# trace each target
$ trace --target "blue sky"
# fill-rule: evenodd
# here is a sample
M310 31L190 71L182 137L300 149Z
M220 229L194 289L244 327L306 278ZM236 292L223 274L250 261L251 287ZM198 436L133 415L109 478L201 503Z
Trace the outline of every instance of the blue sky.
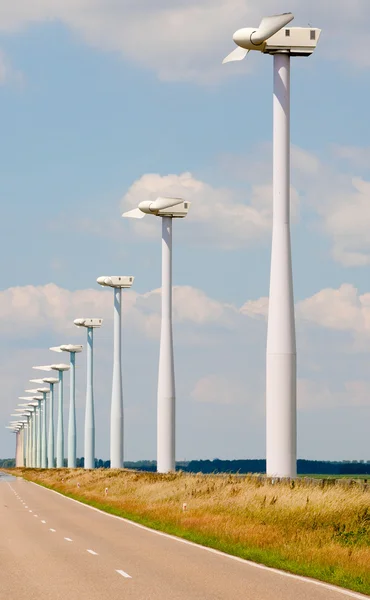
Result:
M222 59L233 47L232 32L243 24L257 24L261 15L293 10L296 26L311 24L324 28L317 51L310 59L294 59L292 67L292 233L298 345L299 457L370 460L367 427L370 417L370 300L369 277L370 253L370 157L368 108L370 63L365 52L369 42L366 26L370 12L367 0L359 0L351 11L343 0L334 15L331 1L316 2L263 0L257 6L248 0L201 1L174 4L168 0L133 2L71 0L39 3L36 8L21 0L8 4L0 0L0 109L1 119L0 170L2 279L0 297L1 335L0 352L3 387L0 426L4 425L32 374L31 364L50 362L48 346L82 340L82 332L73 329L72 320L87 310L106 320L96 342L97 455L108 458L111 366L111 298L108 290L97 289L96 277L103 274L134 274L134 292L127 294L125 332L125 454L128 459L155 458L160 264L160 223L153 219L131 225L120 218L121 212L145 198L168 192L180 193L193 203L188 219L174 223L175 344L176 350L178 458L247 457L264 456L264 372L271 227L272 58L252 53L242 65L220 65ZM84 398L84 354L77 377L79 428L82 434ZM0 456L13 454L13 439L4 429L0 439ZM357 44L345 50L340 42L345 32L356 31Z

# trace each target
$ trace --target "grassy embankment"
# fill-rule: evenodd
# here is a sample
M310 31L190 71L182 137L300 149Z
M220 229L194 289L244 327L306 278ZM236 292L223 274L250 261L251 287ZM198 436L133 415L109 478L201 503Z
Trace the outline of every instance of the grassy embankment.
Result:
M344 484L308 485L302 480L294 484L280 483L274 485L254 477L247 477L177 474L166 475L108 470L47 470L15 469L13 473L21 474L26 478L106 511L223 551L273 567L318 579L370 595L370 492L361 486ZM183 511L183 503L187 503L187 509Z

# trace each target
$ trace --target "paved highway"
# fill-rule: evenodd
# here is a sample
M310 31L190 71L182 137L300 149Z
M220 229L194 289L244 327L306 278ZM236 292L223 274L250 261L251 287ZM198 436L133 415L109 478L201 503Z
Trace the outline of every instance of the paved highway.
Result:
M90 508L29 482L0 474L0 600L11 600L194 600L339 600L367 597L271 570L161 534Z

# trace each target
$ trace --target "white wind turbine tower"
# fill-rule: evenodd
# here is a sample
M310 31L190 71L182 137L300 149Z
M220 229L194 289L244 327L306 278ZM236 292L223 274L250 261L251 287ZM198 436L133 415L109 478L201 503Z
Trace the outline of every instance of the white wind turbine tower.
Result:
M147 214L151 214L162 218L162 310L158 386L157 421L157 472L165 473L175 470L175 384L172 325L172 218L185 218L188 212L191 203L179 198L171 198L159 197L154 201L142 201L136 209L123 213L122 217L141 218Z
M47 404L46 406L47 395L49 392L49 388L38 388L35 390L25 390L26 392L31 393L37 393L42 394L42 400L39 408L40 416L41 439L40 444L40 468L47 468L47 437L46 420L46 416ZM35 380L30 380L33 382Z
M85 327L87 330L87 378L86 397L85 420L84 458L84 469L95 469L95 421L94 398L94 392L93 385L94 381L93 372L93 351L94 329L102 327L103 320L98 318L79 318L74 320L74 324L78 327Z
M50 348L50 350L57 352L68 352L70 355L70 400L69 413L68 436L68 443L67 464L69 468L76 468L76 425L75 386L75 361L76 353L80 353L83 349L83 345L75 345L69 344Z
M36 408L35 412L36 420L35 424L36 426L36 467L41 469L42 465L42 411L42 401L44 400L44 396L35 395L30 398L36 402ZM37 394L39 393L37 389L29 389L24 391L28 393L32 393Z
M54 386L59 383L59 379L50 377L40 379L33 379L29 381L40 384L45 383L49 384L50 389L49 406L49 415L48 434L47 451L48 469L56 467L55 466L54 437L55 437L54 430Z
M16 439L15 461L15 466L17 467L19 466L18 461L19 463L20 434L19 436L20 429L18 423L19 422L15 422L11 421L8 426L4 427L7 429L11 431L16 435L15 439Z
M30 453L29 460L29 466L34 468L37 466L36 455L36 438L37 434L36 427L36 410L39 403L32 401L34 397L18 397L18 399L23 400L28 400L27 404L18 404L18 406L25 407L31 411L31 418L29 426L31 431L29 433L30 437L30 442L29 449Z
M286 25L294 18L292 12L263 18L258 28L246 28L236 31L233 38L238 47L224 59L224 63L243 59L251 49L274 56L273 135L273 223L267 347L266 375L266 473L271 476L296 477L296 349L290 231L290 56L311 56L316 46L322 30L313 28L287 28Z
M29 406L22 408L16 408L14 413L20 413L19 416L26 418L26 424L24 429L27 430L26 440L23 440L24 450L25 466L29 468L29 456L30 434L31 428L30 423L33 410Z
M56 464L57 468L64 468L64 425L63 402L64 397L63 394L64 390L63 381L63 372L69 370L69 365L65 364L54 364L52 365L34 366L33 368L37 370L46 371L50 371L54 370L58 372L59 389L58 408L57 435L57 449Z
M132 287L134 280L134 276L102 276L97 279L97 282L104 287L111 287L114 291L114 328L113 371L112 387L111 410L110 439L110 467L114 469L119 469L124 467L124 418L123 401L122 378L122 289L128 289Z

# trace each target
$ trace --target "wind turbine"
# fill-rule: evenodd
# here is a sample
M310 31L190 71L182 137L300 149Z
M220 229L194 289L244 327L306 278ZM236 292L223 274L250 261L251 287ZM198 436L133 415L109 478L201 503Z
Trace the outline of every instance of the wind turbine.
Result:
M27 425L28 425L27 435L26 458L26 466L28 469L31 465L31 458L32 436L32 418L34 410L34 406L28 406L24 413L26 416L27 414L28 421Z
M105 287L110 287L114 289L114 349L112 390L111 407L110 448L110 468L117 469L123 468L124 462L124 424L123 401L122 378L122 289L130 289L134 281L134 276L102 276L97 279L97 283Z
M36 432L35 428L36 412L36 407L38 406L38 402L33 402L31 397L20 397L17 399L26 400L29 402L25 403L19 403L18 406L23 407L23 411L24 409L31 411L31 414L29 424L29 439L28 443L29 451L29 467L36 467Z
M19 450L18 451L19 443L19 438L18 433L19 429L18 428L18 424L13 422L10 422L8 426L6 426L6 429L8 429L13 432L12 433L16 434L15 438L16 442L15 455L15 467L19 466L18 465L17 462L18 458L18 454Z
M69 414L68 437L68 458L67 463L69 468L76 468L76 418L75 395L75 359L76 353L82 352L83 346L81 345L75 345L69 344L50 348L50 350L57 352L68 352L70 355L70 399Z
M154 201L142 201L136 209L123 213L122 217L141 218L149 213L162 218L162 310L158 386L157 415L157 472L165 473L175 470L175 385L172 326L172 218L185 218L191 204L179 198L171 198L159 197Z
M296 348L290 230L290 56L310 56L315 49L321 33L321 29L309 28L285 28L294 17L291 12L263 18L258 28L244 28L234 32L233 39L238 47L224 59L224 63L243 59L251 49L274 56L273 135L273 224L268 324L266 372L266 471L269 476L296 477Z
M50 389L49 406L49 415L48 438L48 448L47 452L48 464L48 468L55 468L54 441L55 434L54 433L54 386L59 383L59 378L48 377L41 379L33 379L29 381L40 384L45 383L49 384Z
M56 464L57 468L64 468L64 426L63 403L63 394L64 390L63 381L63 372L69 370L69 365L63 364L51 364L53 365L34 366L33 368L37 370L48 371L56 370L58 373L59 390L58 407L57 440L57 457Z
M30 433L30 421L32 413L32 409L31 411L29 406L28 409L24 409L20 416L25 418L26 420L23 430L22 435L23 439L22 440L22 446L23 466L29 467L29 455ZM24 439L26 429L27 433L26 439Z
M42 408L41 403L45 396L35 395L30 398L36 402L35 414L36 414L35 422L36 428L36 465L35 463L36 468L41 468L42 460ZM39 394L38 389L29 389L24 391L28 393Z
M84 459L84 469L91 469L95 468L95 423L94 404L93 381L93 332L95 328L99 328L102 326L103 320L98 318L79 318L74 320L74 324L79 327L85 327L87 330L87 377L86 398L85 421Z
M16 468L21 466L22 442L22 428L23 426L20 420L18 422L13 424L14 426L13 430L16 434L16 445L15 460L15 464ZM10 415L13 416L18 416L16 415Z
M49 392L49 388L42 387L44 388L38 388L37 391L38 393L42 394L43 398L41 406L41 439L41 468L47 468L47 439L46 416L46 403L47 395Z
M29 406L33 411L31 421L31 445L30 452L31 450L30 459L30 463L33 468L37 468L37 413L38 401L29 402Z

